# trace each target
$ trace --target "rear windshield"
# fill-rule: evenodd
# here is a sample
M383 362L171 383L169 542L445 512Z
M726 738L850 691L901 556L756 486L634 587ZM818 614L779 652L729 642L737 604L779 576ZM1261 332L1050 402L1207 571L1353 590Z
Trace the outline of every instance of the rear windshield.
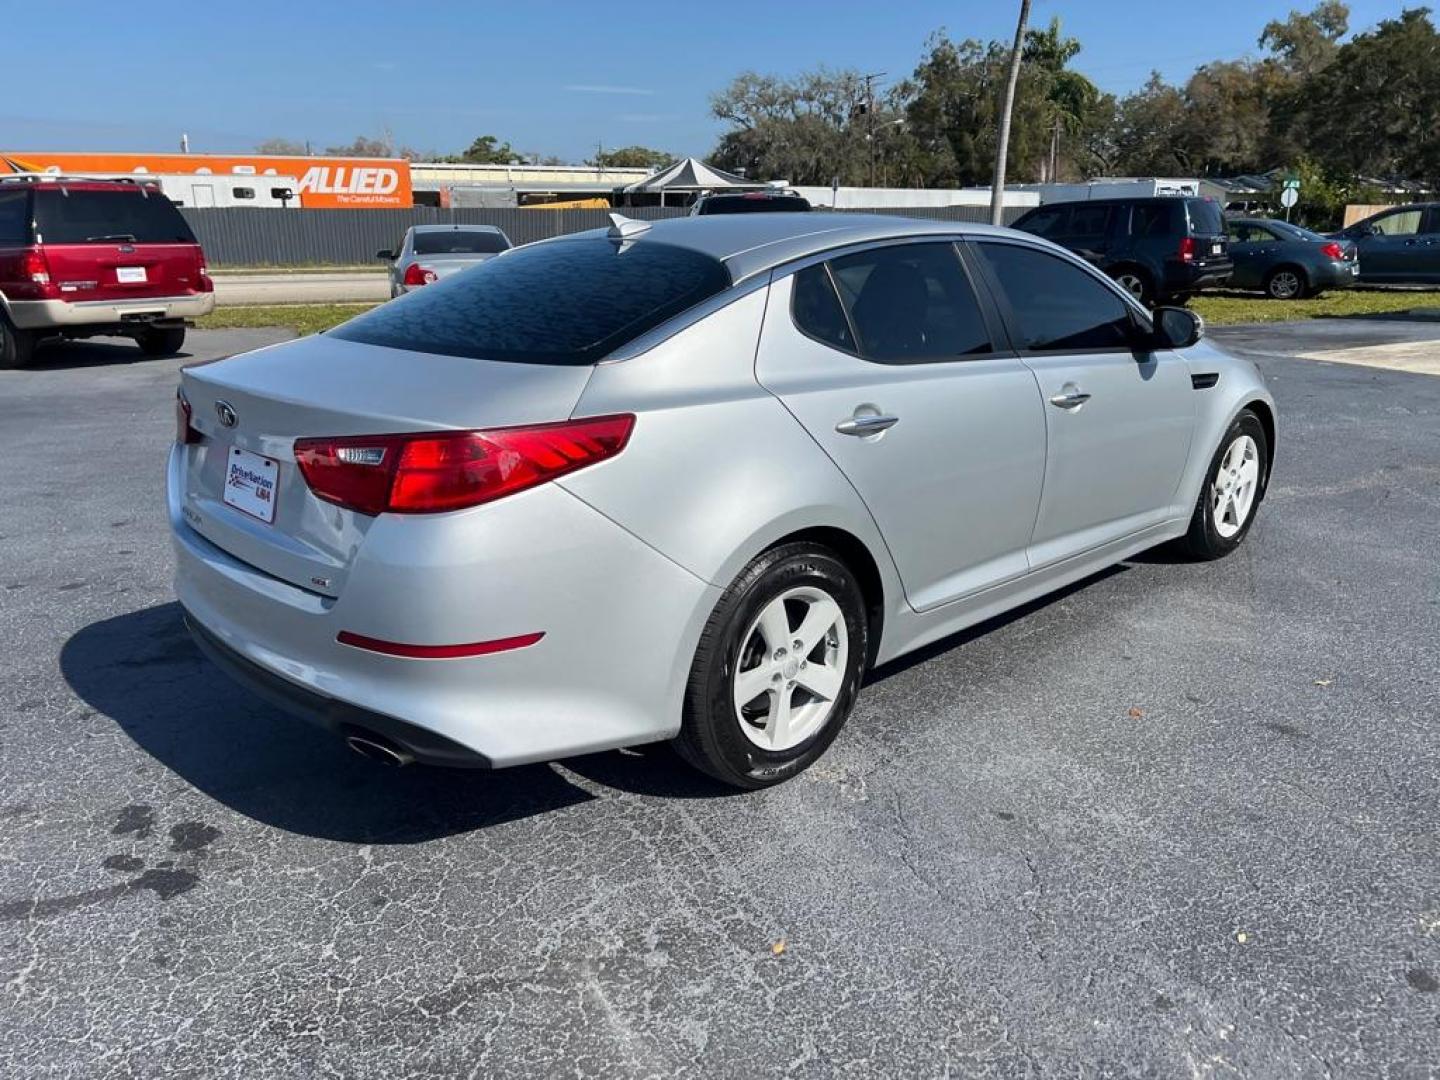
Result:
M196 243L195 238L187 223L171 202L160 193L118 187L114 190L79 190L57 187L35 191L34 212L37 231L43 243L71 244L119 242L142 243Z
M1192 234L1198 235L1219 236L1225 234L1226 230L1221 209L1217 202L1207 199L1192 199L1187 201Z
M701 215L717 214L731 214L761 212L785 212L808 211L812 208L807 199L800 196L724 196L708 199L701 205Z
M524 246L360 316L331 332L336 338L406 350L502 361L566 365L591 364L656 325L730 286L729 274L718 260L690 249L654 242L619 242L598 236Z
M509 249L510 243L498 232L475 230L416 231L413 240L413 251L418 254L493 254Z

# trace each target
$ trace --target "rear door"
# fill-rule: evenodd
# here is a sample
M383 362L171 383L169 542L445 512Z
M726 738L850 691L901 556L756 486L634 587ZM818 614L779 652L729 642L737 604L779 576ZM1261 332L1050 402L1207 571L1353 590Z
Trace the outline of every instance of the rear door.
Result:
M164 195L151 189L124 184L73 187L47 184L35 190L34 207L37 242L43 244L52 280L67 301L124 301L187 295L200 290L201 250L184 219Z
M1044 463L1044 418L1032 374L1003 344L1002 330L980 300L952 242L911 242L871 247L780 276L772 283L757 361L757 378L784 404L850 480L872 514L895 561L911 606L922 611L1026 572L1025 548L1039 500Z
M1029 549L1029 563L1037 568L1090 550L1167 520L1188 457L1194 421L1194 396L1187 363L1171 352L1136 353L1133 314L1108 283L1059 255L1027 245L990 240L973 243L977 264L988 276L1006 314L1011 337L1039 384L1047 439L1043 493Z

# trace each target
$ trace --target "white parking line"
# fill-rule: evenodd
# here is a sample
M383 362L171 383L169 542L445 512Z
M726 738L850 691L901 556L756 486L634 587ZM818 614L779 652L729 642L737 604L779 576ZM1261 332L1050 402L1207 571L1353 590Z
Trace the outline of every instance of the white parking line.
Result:
M1299 358L1440 376L1440 340L1404 342L1340 349L1310 351L1293 354Z

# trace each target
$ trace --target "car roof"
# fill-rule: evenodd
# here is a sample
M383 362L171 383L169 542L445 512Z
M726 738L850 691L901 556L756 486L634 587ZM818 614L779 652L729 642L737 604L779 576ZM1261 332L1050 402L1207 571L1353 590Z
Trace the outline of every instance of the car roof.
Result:
M458 223L444 224L417 225L411 226L411 231L415 233L431 233L461 231L503 233L498 226L457 222Z
M1004 236L1034 242L1032 235L972 222L943 221L884 215L823 212L698 216L644 222L645 229L624 238L637 243L654 242L689 248L723 262L736 283L785 263L847 245L891 239L970 235ZM615 238L607 229L597 229L543 242L552 243L581 238Z

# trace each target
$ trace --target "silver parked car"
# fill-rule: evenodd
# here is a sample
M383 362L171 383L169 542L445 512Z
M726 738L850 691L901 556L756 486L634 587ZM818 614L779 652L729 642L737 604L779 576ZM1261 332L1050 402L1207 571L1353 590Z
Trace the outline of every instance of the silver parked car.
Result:
M1265 492L1276 435L1274 403L1254 366L1202 342L1199 317L1179 307L1148 312L1084 260L1034 236L985 226L854 215L759 214L633 223L533 244L327 332L183 371L167 485L180 600L195 636L217 664L276 701L337 731L356 749L387 761L507 766L670 738L696 766L731 784L755 788L791 777L823 754L851 711L867 670L1168 540L1201 559L1226 555L1244 540Z
M393 298L490 259L513 246L503 230L493 226L456 224L452 225L420 225L409 227L397 249L377 251L377 258L389 262L390 293Z

